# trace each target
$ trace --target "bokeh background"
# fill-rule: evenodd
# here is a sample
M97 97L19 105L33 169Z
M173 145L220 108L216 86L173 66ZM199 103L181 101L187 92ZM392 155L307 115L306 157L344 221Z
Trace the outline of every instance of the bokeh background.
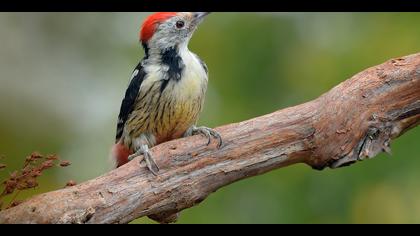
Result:
M138 39L139 26L148 13L0 13L0 154L6 158L0 161L8 165L7 169L0 172L0 179L4 179L11 170L20 168L26 155L32 152L56 153L73 163L69 168L48 170L42 177L39 188L22 193L19 198L60 188L71 178L79 183L109 171L108 152L114 140L116 123L120 103L132 71L143 55ZM195 33L189 48L203 59L209 67L210 79L205 108L198 123L212 127L244 120L313 99L365 68L381 63L391 58L420 52L420 13L211 13ZM392 143L393 156L381 154L375 159L360 162L350 167L333 170L316 171L301 163L229 185L212 194L198 206L183 211L179 223L420 223L420 128L410 131ZM133 223L152 223L146 217Z

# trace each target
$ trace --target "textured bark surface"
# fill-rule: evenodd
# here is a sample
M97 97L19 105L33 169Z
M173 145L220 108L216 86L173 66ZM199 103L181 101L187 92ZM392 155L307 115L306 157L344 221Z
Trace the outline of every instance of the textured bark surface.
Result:
M143 216L175 216L175 213L195 205L202 201L211 193L224 186L241 179L261 174L274 169L301 162L305 163L316 169L328 167L334 168L348 165L357 161L372 157L382 151L390 152L389 142L420 123L420 53L390 60L385 63L365 70L340 84L322 96L312 101L249 120L216 128L223 138L224 144L221 149L216 149L216 143L206 146L206 138L199 136L193 136L164 143L151 149L152 153L161 169L158 176L151 174L137 159L119 168L94 179L72 187L36 196L13 208L0 212L0 223L126 223Z

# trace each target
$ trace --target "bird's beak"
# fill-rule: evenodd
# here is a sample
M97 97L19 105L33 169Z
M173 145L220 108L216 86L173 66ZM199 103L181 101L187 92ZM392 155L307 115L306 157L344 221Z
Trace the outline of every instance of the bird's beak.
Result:
M209 12L195 12L193 13L194 21L197 24L201 23L201 22L204 18L206 16L211 13Z

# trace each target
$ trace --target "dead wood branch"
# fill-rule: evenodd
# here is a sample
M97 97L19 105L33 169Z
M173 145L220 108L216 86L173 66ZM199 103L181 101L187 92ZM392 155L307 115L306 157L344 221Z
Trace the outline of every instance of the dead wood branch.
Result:
M367 69L340 84L322 96L312 101L239 123L231 124L217 128L224 140L224 146L218 151L213 144L206 147L206 139L200 136L196 136L171 141L155 147L151 150L161 170L157 178L140 165L138 161L133 161L119 168L87 182L68 188L36 196L13 208L0 212L0 223L127 223L139 217L153 215L170 215L195 205L202 201L211 193L222 187L241 179L261 174L274 169L297 163L305 163L316 169L328 167L335 168L374 156L382 151L389 151L390 141L419 124L420 120L420 53L388 61L383 64Z

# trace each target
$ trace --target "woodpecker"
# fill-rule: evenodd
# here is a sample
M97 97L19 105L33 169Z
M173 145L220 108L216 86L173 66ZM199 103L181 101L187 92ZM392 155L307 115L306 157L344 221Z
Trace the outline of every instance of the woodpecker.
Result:
M121 105L118 118L115 143L112 148L111 154L116 168L139 156L143 155L146 166L156 176L159 169L148 149L160 143L178 138L198 134L205 135L208 139L207 146L211 141L212 137L217 139L219 149L222 144L222 139L219 133L210 128L202 126L197 127L196 123L203 106L208 80L208 69L205 63L195 54L188 50L188 44L194 32L208 13L204 12L159 12L148 16L142 24L140 32L140 41L145 54L132 73L130 81Z

